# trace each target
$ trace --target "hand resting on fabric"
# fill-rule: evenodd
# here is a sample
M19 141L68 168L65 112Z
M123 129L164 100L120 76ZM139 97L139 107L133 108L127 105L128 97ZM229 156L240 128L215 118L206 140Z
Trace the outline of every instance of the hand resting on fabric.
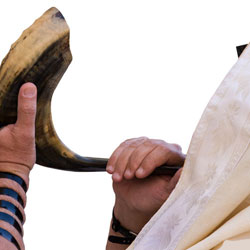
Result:
M185 157L179 145L166 143L165 141L161 140L148 139L147 137L139 137L141 138L130 139L120 144L120 145L110 157L107 167L107 172L112 174L113 183L113 187L115 194L115 201L114 212L115 216L120 222L122 226L136 233L137 234L166 200L175 187L179 179L181 172L181 168L174 176L160 175L158 176L154 175L150 176L154 169L164 164L176 166L184 163ZM120 245L115 243L107 242L107 249L126 249L127 245ZM110 227L110 235L123 236L117 232L114 232Z

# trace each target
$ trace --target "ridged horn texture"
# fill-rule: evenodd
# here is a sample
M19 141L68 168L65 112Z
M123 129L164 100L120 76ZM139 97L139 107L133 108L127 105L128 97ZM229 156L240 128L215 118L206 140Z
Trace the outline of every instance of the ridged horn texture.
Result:
M82 157L69 150L60 140L55 131L52 120L51 113L51 101L53 93L56 87L72 60L72 57L69 46L69 28L62 14L56 8L52 8L47 11L28 28L24 31L20 37L11 47L9 52L2 62L0 69L0 127L10 124L15 123L17 118L17 99L19 90L22 84L26 82L31 82L36 84L38 92L38 99L36 125L36 142L37 164L52 168L74 171L105 171L108 159L88 157ZM165 166L157 169L158 173L173 175L180 167L169 167Z

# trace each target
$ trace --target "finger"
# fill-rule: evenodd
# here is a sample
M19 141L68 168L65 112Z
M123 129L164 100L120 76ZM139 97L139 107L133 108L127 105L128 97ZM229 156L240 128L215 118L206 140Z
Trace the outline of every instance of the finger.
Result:
M166 156L166 160L165 164L169 165L178 166L182 166L184 163L186 156L186 155L182 153L182 148L177 144L169 144L169 148L171 152L168 153L171 153L172 151L172 154L168 154L170 155Z
M131 138L133 139L129 139L120 144L112 154L109 159L107 165L106 169L108 173L112 174L113 173L115 168L114 167L117 160L117 159L125 147L127 147L129 142L133 140L135 140L135 138Z
M142 144L147 140L149 139L145 137L141 137L134 140L129 141L127 144L128 146L124 148L117 159L113 176L113 180L117 181L121 181L124 175L124 173L130 157L133 152Z
M182 147L178 144L174 144L176 143L172 144L171 145L175 146L177 150L182 151Z
M180 178L183 168L179 169L171 179L168 184L167 187L167 193L170 195L171 192L173 191L177 184Z
M121 144L120 149L118 147L117 151L113 157L112 162L114 168L113 173L113 180L116 181L121 181L123 177L124 171L127 164L129 158L133 151L142 143L148 139L145 137L139 137L141 138L137 138L128 140Z
M31 83L27 83L21 86L18 97L18 104L17 119L16 126L23 131L23 133L27 134L28 135L34 135L35 133L35 126L36 108L36 104L37 90L35 85Z
M151 141L151 140L143 143L134 150L130 156L126 167L126 172L125 170L124 176L126 179L130 179L134 178L136 170L139 168L142 162L146 156L154 150L157 146L158 145L153 144Z
M117 159L123 150L123 149L125 146L121 144L112 154L109 159L107 165L106 169L108 173L113 174L114 170L115 163Z
M122 152L124 149L124 148L128 147L131 142L136 140L139 138L131 138L133 139L129 139L121 143L112 154L109 159L107 165L106 169L108 173L112 174L114 172L115 168L116 167L114 167L119 156Z
M123 150L117 159L115 166L115 169L113 175L113 180L116 181L121 181L123 177L127 163L131 154L132 154L136 147L131 145L123 149Z
M155 168L160 166L164 164L171 165L182 165L185 159L185 156L174 146L176 145L168 144L168 147L160 145L159 145L149 154L144 159L140 166L135 173L137 178L144 178L152 173Z
M130 156L137 147L147 140L149 139L145 137L141 137L133 140L127 141L124 143L127 145L120 154L115 164L115 168L113 176L113 180L118 182L122 180L128 161L130 157Z

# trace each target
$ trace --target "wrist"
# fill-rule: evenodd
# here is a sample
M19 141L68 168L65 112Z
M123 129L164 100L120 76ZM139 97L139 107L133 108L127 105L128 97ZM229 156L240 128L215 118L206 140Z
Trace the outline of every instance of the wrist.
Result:
M111 221L109 235L107 245L106 244L106 249L108 249L113 250L111 249L119 250L117 249L122 250L127 248L126 246L131 244L133 242L137 235L138 234L134 232L130 230L129 230L121 225L120 221L116 218L115 213L113 208L112 220Z
M0 172L10 173L18 176L22 178L24 181L27 187L28 187L29 183L29 174L31 170L28 166L16 163L8 162L0 162Z
M148 222L151 217L151 215L144 213L140 211L135 208L129 207L126 202L117 198L116 199L114 209L114 213L116 218L120 221L121 225L127 229L137 234L140 232L144 225Z

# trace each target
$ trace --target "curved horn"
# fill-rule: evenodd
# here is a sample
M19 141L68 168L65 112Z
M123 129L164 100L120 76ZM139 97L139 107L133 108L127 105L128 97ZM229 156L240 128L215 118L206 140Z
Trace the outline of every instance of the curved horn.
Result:
M38 91L38 100L36 126L36 146L37 158L36 163L44 166L63 170L78 171L105 171L106 166L108 159L88 157L82 157L69 150L60 140L55 131L52 120L51 113L51 101L53 93L56 87L72 60L72 57L69 46L69 28L62 14L56 8L52 8L47 11L28 28L24 31L20 37L11 47L10 51L4 59L0 68L0 126L4 126L8 124L15 123L17 116L17 98L19 89L24 82L32 82L36 84ZM158 174L161 173L173 175L180 167L169 167L165 166L157 169Z

